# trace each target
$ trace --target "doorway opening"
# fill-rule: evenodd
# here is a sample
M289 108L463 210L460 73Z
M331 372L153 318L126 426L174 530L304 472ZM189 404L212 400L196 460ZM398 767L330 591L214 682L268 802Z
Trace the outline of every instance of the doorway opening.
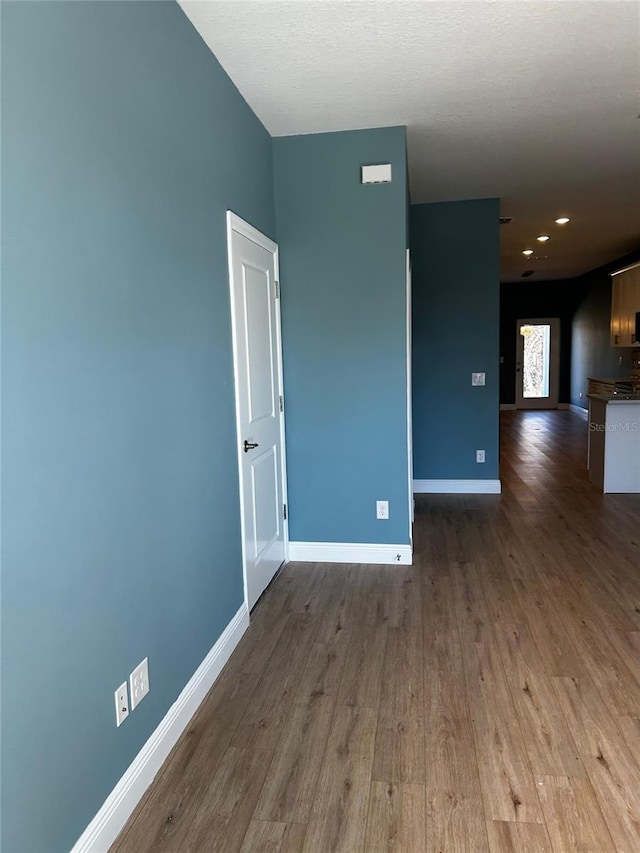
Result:
M517 321L516 404L518 409L552 409L558 407L559 387L559 318L550 319L523 319Z

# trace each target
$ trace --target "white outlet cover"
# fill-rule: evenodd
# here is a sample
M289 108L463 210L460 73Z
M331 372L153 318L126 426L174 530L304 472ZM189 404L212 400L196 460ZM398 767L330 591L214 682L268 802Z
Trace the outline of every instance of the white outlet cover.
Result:
M479 463L485 463L485 450L477 450L476 453L476 462Z
M116 724L118 728L128 716L130 712L127 688L127 683L123 682L115 692Z
M147 694L150 688L149 683L148 662L148 658L145 658L132 672L130 675L131 710L133 711Z
M388 501L380 500L382 501L376 501L376 518L379 520L388 520L389 516L389 505Z
M483 371L478 373L472 373L472 386L485 386L486 382L486 375Z

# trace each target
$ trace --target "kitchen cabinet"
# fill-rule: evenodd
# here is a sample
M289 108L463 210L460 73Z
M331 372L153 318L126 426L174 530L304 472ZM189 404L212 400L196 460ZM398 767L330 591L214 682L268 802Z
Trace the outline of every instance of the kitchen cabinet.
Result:
M636 313L640 311L640 263L612 274L611 333L611 345L615 347L630 347L636 345Z

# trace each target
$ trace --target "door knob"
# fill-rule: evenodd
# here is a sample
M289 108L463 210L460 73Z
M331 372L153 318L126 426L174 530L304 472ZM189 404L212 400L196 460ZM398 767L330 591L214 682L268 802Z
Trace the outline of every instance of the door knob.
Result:
M245 453L252 449L254 449L258 447L260 445L256 442L250 442L246 440L244 440L244 451Z

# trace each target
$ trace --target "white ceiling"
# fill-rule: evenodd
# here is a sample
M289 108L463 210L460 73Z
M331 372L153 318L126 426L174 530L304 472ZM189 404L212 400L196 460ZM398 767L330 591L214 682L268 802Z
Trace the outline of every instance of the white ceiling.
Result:
M536 269L530 281L568 277L582 273L640 247L640 3L629 0L570 0L479 2L433 2L417 0L180 0L181 6L270 133L275 136L392 125L407 125L411 199L413 203L500 196L502 214L513 216L512 224L502 227L502 280L518 282L524 269ZM520 251L529 246L548 258L526 260ZM534 237L543 231L553 237L541 250ZM561 229L552 221L565 213L572 222Z

